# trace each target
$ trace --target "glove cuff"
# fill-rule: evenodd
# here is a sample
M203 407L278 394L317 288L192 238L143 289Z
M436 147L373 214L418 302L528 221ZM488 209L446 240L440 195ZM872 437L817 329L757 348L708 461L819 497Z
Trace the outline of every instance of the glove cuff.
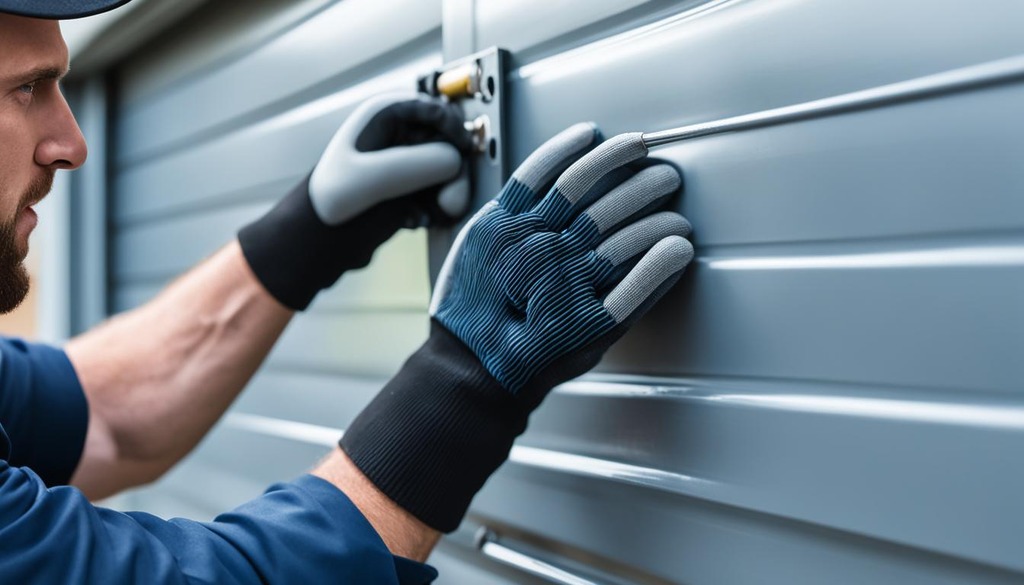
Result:
M335 226L330 226L321 221L312 204L308 191L309 179L308 175L268 213L239 231L238 239L245 257L253 272L269 293L285 306L300 311L308 307L320 290L330 287L346 270L364 267L370 262L374 250L398 230L404 220L380 205L352 221Z
M429 338L348 428L339 444L359 469L388 497L428 525L442 532L451 532L457 528L472 499L487 479L507 457L515 438L525 430L530 409L497 383L465 344L433 319Z

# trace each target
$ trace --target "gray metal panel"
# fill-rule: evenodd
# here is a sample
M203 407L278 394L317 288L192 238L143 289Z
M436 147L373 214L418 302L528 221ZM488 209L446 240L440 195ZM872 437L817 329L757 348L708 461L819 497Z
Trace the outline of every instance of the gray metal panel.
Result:
M347 0L333 4L317 15L290 29L280 31L276 37L204 74L189 77L158 93L128 106L122 119L118 136L122 146L120 162L154 156L163 149L187 147L190 140L211 128L233 123L248 114L258 114L262 108L280 108L281 103L295 103L324 83L353 82L368 70L359 68L391 53L402 52L410 41L423 37L437 37L441 16L439 4L414 0ZM399 12L404 18L393 18ZM368 71L380 70L373 66Z
M1021 448L1018 438L1024 429L1024 407L1013 401L980 401L969 395L933 395L841 385L725 379L678 380L676 386L658 386L665 381L638 379L622 383L575 384L552 396L531 421L531 431L519 445L555 454L570 453L591 459L575 472L574 463L546 453L514 453L512 466L543 474L558 468L592 481L636 498L673 497L691 505L722 505L741 517L761 514L793 524L816 526L1002 566L1022 568L1019 545L1024 537L1019 519L1024 515L1024 477L1008 472ZM541 533L558 532L577 546L594 547L594 539L614 538L615 531L572 532L547 506L498 481L478 503L477 511ZM626 549L607 551L624 562L646 567L662 566L660 575L679 575L693 559L666 558L656 550L659 542L699 536L699 532L651 532L636 535Z
M423 251L425 244L424 232L401 232L376 252L373 263L367 268L346 273L336 286L318 296L314 305L316 310L334 311L343 310L425 310L429 296L426 261ZM113 300L115 309L122 310L137 306L156 295L176 275L199 260L230 237L233 227L232 218L211 226L212 233L196 233L194 227L201 219L195 218L190 221L176 222L175 229L126 230L120 235L118 244L126 267ZM181 238L184 233L192 234L199 242L182 242L172 249L155 251L153 247L166 243L153 236L153 230L172 239ZM155 264L152 268L146 264L147 258ZM136 247L143 247L140 255Z
M222 133L191 144L186 148L167 152L164 156L124 167L117 176L115 217L122 223L163 217L166 213L185 213L199 211L206 207L237 203L239 199L262 198L273 201L272 193L296 182L311 169L339 124L362 99L380 92L407 90L414 86L416 75L440 62L437 39L432 42L414 42L408 47L411 53L397 56L389 65L394 68L361 83L343 86L340 90L285 107L275 114L246 125L224 129Z
M70 199L71 215L69 261L71 289L69 293L69 334L80 333L101 322L109 310L108 253L110 245L107 232L109 209L108 179L106 171L108 146L108 92L106 79L101 77L84 81L72 90L71 98L76 116L84 135L89 137L90 154L84 166L71 175L74 196Z
M1020 123L1024 86L1016 84L857 113L680 143L653 152L683 168L686 190L678 208L694 222L698 258L681 285L600 366L616 384L558 391L536 414L508 464L487 485L472 508L473 521L544 542L554 556L564 545L675 583L1003 583L1023 581L1024 476L1013 462L1024 447L1024 421L1017 354L1024 345L1024 254ZM652 131L789 105L1024 53L1020 3L787 1L783 2L638 3L615 19L588 21L583 3L546 4L545 34L521 33L537 11L517 12L478 1L471 50L498 44L517 48L507 90L510 95L507 151L516 162L561 128L580 120L594 120L607 132Z
M607 357L593 383L560 388L532 418L531 428L475 502L467 528L484 525L538 547L546 556L639 583L1006 583L1023 581L1024 476L1015 464L1024 448L1024 416L1016 355L1023 345L1024 225L1020 84L937 99L694 141L655 151L683 168L687 190L678 208L694 222L698 257L682 285ZM495 44L513 48L507 152L515 163L556 130L581 119L596 120L607 133L656 130L798 103L1024 53L1019 2L884 2L876 0L541 2L445 1L443 46L448 59ZM307 171L339 122L360 99L383 88L403 88L440 61L439 6L426 2L302 4L309 18L266 0L262 17L234 25L215 6L180 28L182 35L124 65L114 202L114 304L129 309L231 237L240 222L258 213ZM382 250L374 267L347 277L293 325L233 412L189 460L135 501L159 513L209 517L310 466L426 333L425 243L422 233L405 236ZM437 549L442 583L539 581L482 557L459 533ZM187 33L206 17L233 34L262 41L247 51L210 41L210 31ZM394 11L419 16L397 26L372 27Z
M128 310L155 296L164 285L229 241L243 223L259 215L307 174L338 125L363 98L385 91L414 89L416 76L440 63L440 4L396 0L388 2L260 0L256 6L229 2L211 3L118 68L112 157L110 228L112 302L114 310ZM261 492L267 485L302 474L334 444L342 429L426 335L428 291L425 232L402 233L379 251L372 267L346 275L338 286L320 297L309 312L296 318L227 420L186 460L156 485L135 491L126 504L167 516L184 515L206 520ZM275 427L250 423L280 420L322 426L316 443L272 434ZM406 20L390 18L396 11L410 17Z

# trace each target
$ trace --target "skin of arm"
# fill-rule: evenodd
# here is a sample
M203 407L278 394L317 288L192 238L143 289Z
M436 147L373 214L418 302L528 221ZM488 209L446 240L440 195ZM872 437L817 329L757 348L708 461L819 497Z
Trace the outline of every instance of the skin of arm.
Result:
M251 273L236 240L173 283L148 304L113 318L69 342L65 348L83 387L90 411L85 448L71 483L93 500L104 498L126 488L154 481L192 450L218 420L248 382L294 314L271 297Z
M84 453L71 482L93 500L106 497L126 488L155 480L193 449L246 385L294 314L269 295L251 271L236 240L193 269L144 306L114 318L69 342L65 349L76 370L89 403L90 416ZM382 494L338 448L332 451L312 473L341 489L368 519L393 554L424 562L441 536Z
M183 276L146 305L116 317L69 342L65 349L87 397L90 413L84 451L71 483L92 500L104 498L121 490L154 481L192 450L240 393L295 313L269 294L252 272L236 240ZM86 156L85 142L56 82L67 71L68 55L57 22L0 14L0 95L2 102L0 175L5 216L18 212L6 208L20 201L17 195L49 172L80 167ZM438 536L384 496L337 450L322 463L316 473L347 493L378 531L393 553L424 561ZM35 164L25 164L29 152Z

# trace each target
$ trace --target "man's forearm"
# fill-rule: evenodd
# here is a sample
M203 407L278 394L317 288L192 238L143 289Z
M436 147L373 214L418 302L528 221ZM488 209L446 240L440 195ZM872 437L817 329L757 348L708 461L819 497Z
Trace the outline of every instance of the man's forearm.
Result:
M165 289L156 299L139 308L119 316L69 342L66 349L86 393L91 413L85 450L72 482L93 499L105 497L125 488L154 480L188 453L222 415L255 372L294 313L272 298L252 274L237 242L233 242Z

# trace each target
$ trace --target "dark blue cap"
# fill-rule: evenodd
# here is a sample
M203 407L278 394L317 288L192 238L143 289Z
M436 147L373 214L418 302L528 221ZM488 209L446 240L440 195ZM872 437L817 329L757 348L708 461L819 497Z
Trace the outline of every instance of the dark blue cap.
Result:
M4 12L24 16L48 19L71 19L89 16L110 10L129 2L131 0L0 0L0 12Z

